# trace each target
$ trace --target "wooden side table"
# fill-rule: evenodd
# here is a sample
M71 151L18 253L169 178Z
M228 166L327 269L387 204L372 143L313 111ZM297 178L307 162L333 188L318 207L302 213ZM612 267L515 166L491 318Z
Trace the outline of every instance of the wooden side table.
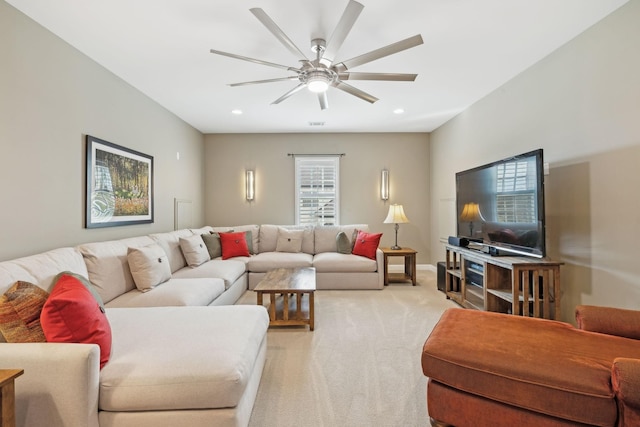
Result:
M15 388L14 379L23 374L25 370L19 369L2 369L0 372L0 427L15 427Z
M381 247L384 257L384 285L387 286L391 282L396 282L411 281L413 286L416 286L417 282L416 269L416 257L417 251L406 247L399 249L392 249L388 247ZM404 273L389 273L388 268L388 257L399 256L404 257Z

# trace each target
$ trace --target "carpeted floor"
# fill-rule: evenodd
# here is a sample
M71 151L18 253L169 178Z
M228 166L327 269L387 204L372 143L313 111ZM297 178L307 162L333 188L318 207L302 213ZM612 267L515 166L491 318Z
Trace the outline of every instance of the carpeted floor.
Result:
M425 395L426 379L421 371L420 358L422 345L445 308L457 306L437 290L435 270L418 270L419 285L415 287L404 283L392 284L381 291L315 291L315 330L311 333L308 328L296 327L269 328L267 359L250 424L251 427L311 427L428 426ZM248 291L240 300L240 304L255 304L256 295Z

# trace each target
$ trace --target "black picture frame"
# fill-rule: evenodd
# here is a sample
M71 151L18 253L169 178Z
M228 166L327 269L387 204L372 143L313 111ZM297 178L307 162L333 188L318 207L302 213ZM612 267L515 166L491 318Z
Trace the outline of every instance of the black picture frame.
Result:
M85 228L96 228L150 223L154 223L153 166L153 157L112 143L92 136L86 135L86 197Z

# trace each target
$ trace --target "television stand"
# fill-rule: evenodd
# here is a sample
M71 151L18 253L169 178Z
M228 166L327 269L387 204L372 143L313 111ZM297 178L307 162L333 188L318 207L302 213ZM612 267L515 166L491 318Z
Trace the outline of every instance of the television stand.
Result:
M561 310L560 267L562 263L543 258L535 258L505 255L497 257L476 250L446 245L445 272L445 292L448 298L467 308L541 318L560 320Z

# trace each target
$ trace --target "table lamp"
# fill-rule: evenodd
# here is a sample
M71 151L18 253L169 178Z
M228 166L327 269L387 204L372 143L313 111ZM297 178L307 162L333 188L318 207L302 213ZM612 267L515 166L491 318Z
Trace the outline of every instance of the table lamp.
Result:
M389 208L388 214L383 223L395 223L395 245L390 248L393 250L398 250L403 248L398 246L397 236L400 223L409 223L409 221L404 213L403 206L396 204L391 204Z
M460 216L461 221L469 222L469 237L473 239L473 222L481 221L485 221L483 217L478 204L471 202L473 203L468 203L464 205L463 210Z

